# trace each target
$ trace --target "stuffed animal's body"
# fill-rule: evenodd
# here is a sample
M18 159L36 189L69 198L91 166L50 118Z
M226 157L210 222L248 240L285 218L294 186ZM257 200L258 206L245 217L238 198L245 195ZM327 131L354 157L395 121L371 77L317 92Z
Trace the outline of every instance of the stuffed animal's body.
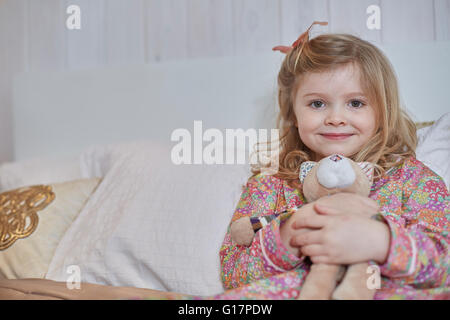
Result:
M313 162L303 162L300 172L300 180L302 183L303 193L307 202L311 202L325 196L340 192L356 193L362 196L368 196L372 185L373 167L370 163L365 162L361 163L356 163L349 159L339 155L333 155L323 159L317 163ZM303 300L318 299L327 299L346 300L355 299L368 300L373 299L375 289L369 289L367 285L367 277L368 263L359 263L347 266L346 271L344 266L321 264L312 264L310 271L303 285L299 298ZM337 288L336 284L341 281Z
M322 197L339 192L348 192L368 196L372 182L373 166L368 162L356 163L349 159L339 155L332 155L317 162L310 161L302 163L299 176L301 181L305 198L309 203ZM358 299L372 299L376 290L367 287L367 263L359 263L353 265L345 266L322 264L312 264L308 275L302 287L299 299L304 300L335 299L339 300ZM236 244L250 246L255 232L279 215L272 215L259 218L244 217L234 222L231 226L231 237ZM281 219L285 220L289 218L293 211L281 213ZM311 229L303 228L304 233Z

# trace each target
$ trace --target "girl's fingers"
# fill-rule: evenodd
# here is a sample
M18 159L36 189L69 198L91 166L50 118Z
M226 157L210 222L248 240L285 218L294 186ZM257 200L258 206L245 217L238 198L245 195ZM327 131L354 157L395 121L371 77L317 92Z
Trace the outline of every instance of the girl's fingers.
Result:
M293 222L292 227L293 229L308 228L322 228L325 224L327 220L326 221L327 218L323 216L317 215L304 215L306 216L301 216L296 219L297 220Z
M311 245L307 245L300 248L301 253L305 256L309 256L311 259L312 261L313 257L322 256L326 256L326 252L325 251L324 246L317 244L313 244Z
M316 264L321 263L331 263L330 259L326 256L312 256L314 257L310 257L311 262Z
M291 239L290 244L293 246L302 246L316 244L320 244L322 241L322 234L321 230L314 230L316 231L311 231L305 232L301 234L292 236Z
M323 205L324 204L315 203L314 205L314 209L315 209L317 213L327 215L338 215L339 213L339 211L333 208Z

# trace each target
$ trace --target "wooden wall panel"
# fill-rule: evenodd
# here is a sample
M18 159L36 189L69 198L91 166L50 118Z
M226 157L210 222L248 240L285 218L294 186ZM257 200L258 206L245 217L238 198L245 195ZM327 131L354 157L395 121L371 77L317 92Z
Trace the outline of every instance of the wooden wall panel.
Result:
M146 24L146 62L168 60L183 58L187 58L188 54L187 48L188 48L187 42L188 36L187 12L188 0L145 0Z
M187 54L189 58L221 56L228 56L233 55L234 49L234 35L235 31L233 23L233 7L231 1L215 0L191 0L188 2L187 13L188 32L187 45Z
M129 63L141 63L145 62L144 39L144 5L143 0L109 0L105 1L104 11L104 36L105 56L106 64L111 65Z
M47 68L52 69L89 67L103 64L136 63L211 56L250 54L267 50L278 44L289 44L315 20L329 20L329 27L317 27L312 30L312 36L326 32L350 32L368 40L382 43L416 41L448 40L450 32L450 0L277 0L132 0L2 0L6 3L14 1L27 4L21 9L6 18L6 22L14 20L14 15L25 14L27 25L27 63L31 69ZM69 4L78 4L82 11L82 30L70 31L65 28L66 9ZM371 3L381 6L382 30L368 30L366 26L367 15L366 10Z
M235 55L246 55L261 52L269 52L273 46L279 44L280 38L280 9L278 1L268 0L233 0L234 30L235 49L234 52Z
M330 22L330 27L333 32L338 33L349 33L372 42L381 42L381 30L376 30L378 29L371 30L367 28L367 19L369 16L367 13L367 8L371 5L376 5L380 6L380 0L349 0L343 1L333 0L329 0Z
M65 36L67 39L67 63L68 69L88 68L105 64L104 27L104 10L105 0L65 0L64 9L71 5L79 5L81 13L81 29L76 29L72 30L65 28ZM66 12L65 19L67 20L69 16Z
M28 49L28 61L30 70L39 70L54 69L58 70L66 68L67 58L67 44L65 35L65 9L64 2L57 0L41 0L37 1L31 0L27 0L27 27Z
M0 1L0 41L1 45L0 50L0 142L0 163L6 161L12 160L14 151L13 148L12 107L12 90L13 78L16 73L26 71L28 67L27 44L27 2L23 0L7 1Z
M382 23L382 39L383 43L402 43L422 41L434 41L434 16L433 1L427 0L380 0L381 5Z
M281 33L281 40L280 44L285 45L290 45L310 26L313 21L329 21L328 2L327 0L308 1L309 0L280 0L281 10L281 17L280 21ZM311 31L311 36L314 37L320 34L329 32L330 29L329 26L315 26Z

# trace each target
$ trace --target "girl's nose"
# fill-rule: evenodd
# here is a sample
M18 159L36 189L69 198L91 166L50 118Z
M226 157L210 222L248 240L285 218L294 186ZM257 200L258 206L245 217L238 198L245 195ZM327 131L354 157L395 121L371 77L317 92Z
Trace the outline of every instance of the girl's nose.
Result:
M334 106L330 108L329 109L325 119L325 124L330 125L337 126L342 125L346 125L347 123L345 112L345 108L338 106Z

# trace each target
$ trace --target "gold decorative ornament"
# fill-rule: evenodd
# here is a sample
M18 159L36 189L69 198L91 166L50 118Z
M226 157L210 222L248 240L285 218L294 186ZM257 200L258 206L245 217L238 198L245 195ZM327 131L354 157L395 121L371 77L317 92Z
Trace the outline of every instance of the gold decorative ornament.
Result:
M16 240L27 237L33 233L37 227L39 219L37 212L44 209L56 198L51 186L41 185L35 185L37 186L25 187L6 192L0 194L0 250L4 250L11 246Z
M420 129L426 127L431 126L436 122L434 121L428 121L426 122L416 122L415 124L417 129Z

